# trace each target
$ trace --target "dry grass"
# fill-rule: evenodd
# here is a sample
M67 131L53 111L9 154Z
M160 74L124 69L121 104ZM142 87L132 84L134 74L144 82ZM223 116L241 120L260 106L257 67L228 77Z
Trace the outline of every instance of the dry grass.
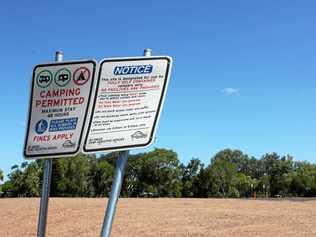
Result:
M316 199L286 199L264 200L230 199L120 199L112 232L112 236L178 236L244 236L274 236L316 236ZM99 236L103 219L106 201L105 199L52 198L50 201L48 221L47 236ZM0 210L1 214L0 227L0 236L21 236L25 237L36 236L39 199L0 199Z

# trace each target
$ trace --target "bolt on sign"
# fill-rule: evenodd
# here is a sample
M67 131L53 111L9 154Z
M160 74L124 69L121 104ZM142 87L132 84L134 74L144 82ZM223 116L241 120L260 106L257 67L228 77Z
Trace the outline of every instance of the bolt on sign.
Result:
M153 142L156 127L159 117L167 87L172 63L172 58L165 56L159 56L157 57L148 57L105 59L100 64L99 73L92 111L86 138L83 147L84 152L95 152L105 150L109 151L145 147L149 145Z
M43 64L35 66L33 73L27 130L25 141L24 154L25 158L44 158L73 155L79 152L84 127L92 93L94 79L97 62L90 60L86 61L78 61L57 63Z

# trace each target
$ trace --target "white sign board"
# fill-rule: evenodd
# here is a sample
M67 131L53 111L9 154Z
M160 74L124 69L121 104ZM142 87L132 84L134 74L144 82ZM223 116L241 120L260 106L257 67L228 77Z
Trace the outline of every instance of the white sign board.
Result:
M96 68L96 62L89 60L85 61L67 62L37 65L33 70L33 74L29 112L27 132L25 141L24 154L25 158L46 158L50 157L74 155L79 151L84 126L92 93L93 82Z
M120 58L114 59L106 59L101 62L99 72L95 97L88 129L87 134L83 148L84 152L112 151L143 147L150 145L153 141L155 130L159 117L167 87L172 63L172 58L164 56L157 57Z

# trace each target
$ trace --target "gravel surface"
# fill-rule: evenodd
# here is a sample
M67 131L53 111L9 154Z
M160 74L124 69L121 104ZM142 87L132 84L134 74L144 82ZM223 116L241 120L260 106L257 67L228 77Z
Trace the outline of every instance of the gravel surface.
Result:
M185 236L225 236L229 237L280 236L292 237L305 236L316 236L316 199L303 199L298 198L292 199L205 199L135 199L119 199L117 213L112 230L112 236L116 237L141 236ZM51 198L49 205L47 236L99 236L102 224L106 202L106 199L97 198ZM39 204L40 198L22 198L20 199L0 199L0 236L16 236L21 237L36 236Z

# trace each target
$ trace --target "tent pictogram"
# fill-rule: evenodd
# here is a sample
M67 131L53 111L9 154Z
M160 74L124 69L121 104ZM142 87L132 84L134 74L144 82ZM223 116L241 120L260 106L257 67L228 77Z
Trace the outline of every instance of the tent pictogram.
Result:
M76 69L73 76L74 83L78 85L84 85L90 78L90 72L88 68L84 67L79 67L81 68Z

